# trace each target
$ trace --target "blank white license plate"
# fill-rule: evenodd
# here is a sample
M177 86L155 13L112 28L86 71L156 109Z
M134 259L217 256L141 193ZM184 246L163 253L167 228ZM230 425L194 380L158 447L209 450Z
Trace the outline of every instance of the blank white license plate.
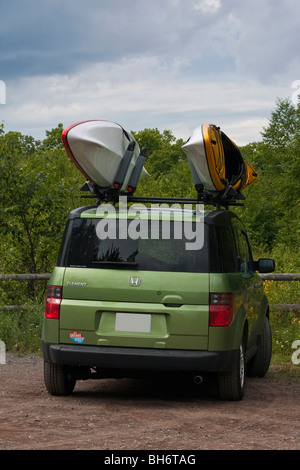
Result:
M122 313L116 312L115 329L116 331L133 332L151 332L151 314L140 314Z

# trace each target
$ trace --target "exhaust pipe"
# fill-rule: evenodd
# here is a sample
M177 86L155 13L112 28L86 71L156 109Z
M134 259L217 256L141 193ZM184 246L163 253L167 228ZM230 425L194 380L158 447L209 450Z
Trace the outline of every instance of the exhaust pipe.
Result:
M198 385L200 385L203 381L203 377L199 375L198 375L194 377L194 383Z

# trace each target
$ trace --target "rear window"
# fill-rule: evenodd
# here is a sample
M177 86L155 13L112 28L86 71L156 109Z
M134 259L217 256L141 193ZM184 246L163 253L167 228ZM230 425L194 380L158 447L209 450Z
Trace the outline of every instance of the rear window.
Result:
M186 250L187 244L192 241L182 236L178 239L178 232L176 228L176 222L170 220L170 229L168 239L163 232L159 221L151 221L151 233L147 221L140 221L143 238L134 239L126 237L123 233L128 233L126 224L131 221L116 221L116 236L112 238L99 239L97 228L100 219L91 219L81 218L68 222L73 225L67 231L69 235L65 241L67 243L62 251L63 255L58 265L69 267L109 269L134 269L150 271L193 272L208 272L207 227L204 223L204 244L200 249Z

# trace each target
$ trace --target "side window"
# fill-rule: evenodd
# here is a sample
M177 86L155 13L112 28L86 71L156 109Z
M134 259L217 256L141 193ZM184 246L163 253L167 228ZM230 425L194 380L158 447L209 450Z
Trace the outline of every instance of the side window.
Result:
M217 227L217 233L219 249L220 253L220 257L222 265L222 272L239 272L239 267L237 261L237 255L234 236L231 226L225 226L223 227Z
M236 241L237 249L237 257L239 269L237 269L245 274L248 273L253 272L253 262L252 255L248 240L247 235L242 226L237 220L232 220L233 224Z

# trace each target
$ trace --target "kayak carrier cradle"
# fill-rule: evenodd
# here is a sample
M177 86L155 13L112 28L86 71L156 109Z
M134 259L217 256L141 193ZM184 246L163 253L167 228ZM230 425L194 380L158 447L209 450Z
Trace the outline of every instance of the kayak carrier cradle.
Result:
M135 196L134 194L137 187L142 168L146 158L146 149L143 147L137 161L136 166L128 186L127 192L120 190L122 183L115 184L111 187L102 188L95 184L89 181L85 182L81 189L82 192L90 192L90 194L82 194L81 198L92 198L97 199L97 206L103 203L108 203L117 204L120 197L127 197L127 203L144 203L193 204L203 204L212 205L219 209L223 206L226 210L231 206L244 206L239 202L245 199L242 193L236 190L229 184L225 190L217 193L213 193L204 190L204 186L199 179L199 177L195 178L194 171L192 174L197 195L195 198L174 197L154 196ZM124 169L122 169L122 163L127 160L124 157L116 174L124 173ZM127 153L133 149L128 147Z

